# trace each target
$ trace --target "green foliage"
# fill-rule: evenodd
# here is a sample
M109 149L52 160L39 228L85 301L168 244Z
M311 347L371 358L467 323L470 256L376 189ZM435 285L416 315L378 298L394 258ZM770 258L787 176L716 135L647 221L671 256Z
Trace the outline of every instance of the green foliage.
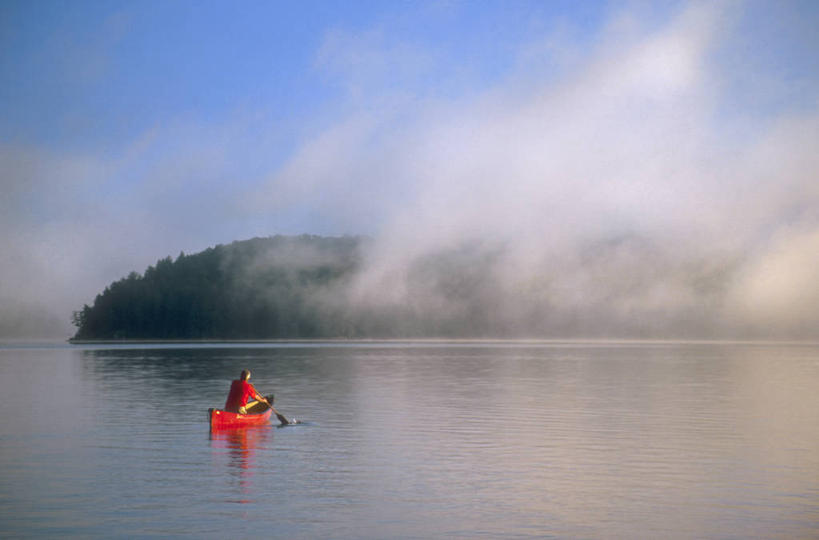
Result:
M243 339L335 337L357 332L349 327L348 321L323 302L316 300L322 292L335 289L353 274L359 262L360 238L328 238L305 236L258 238L214 247L193 255L180 254L175 261L168 257L147 268L142 275L132 272L126 277L109 285L95 300L92 306L86 305L71 317L78 329L73 339Z

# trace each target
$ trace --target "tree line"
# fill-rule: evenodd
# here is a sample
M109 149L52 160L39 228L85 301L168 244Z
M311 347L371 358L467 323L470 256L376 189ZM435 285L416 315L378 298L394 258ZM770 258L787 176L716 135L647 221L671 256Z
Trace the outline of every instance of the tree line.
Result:
M322 293L336 290L352 277L360 262L360 249L363 239L358 237L328 238L304 235L296 237L277 236L240 241L214 247L193 255L180 254L175 260L168 256L147 268L143 274L132 272L126 277L112 283L88 305L73 313L72 321L77 328L73 340L188 339L265 339L286 338L355 337L363 333L342 313L322 300Z
M699 306L658 317L652 303L645 312L632 307L631 298L642 293L643 282L622 271L619 280L611 281L611 264L619 260L634 261L641 268L657 257L655 246L630 238L599 243L581 255L583 278L590 284L574 293L565 287L577 282L551 273L547 264L542 272L514 275L505 244L489 241L463 243L416 255L384 279L378 274L379 262L368 238L301 235L258 238L219 245L196 254L161 259L142 274L134 272L111 284L89 304L72 314L77 330L73 340L138 340L376 338L574 337L622 335L639 338L664 329L707 335L707 318L697 317ZM687 273L671 284L686 291L703 281L721 284L719 275ZM593 278L610 282L605 295L594 295ZM647 266L660 275L674 277L673 268Z

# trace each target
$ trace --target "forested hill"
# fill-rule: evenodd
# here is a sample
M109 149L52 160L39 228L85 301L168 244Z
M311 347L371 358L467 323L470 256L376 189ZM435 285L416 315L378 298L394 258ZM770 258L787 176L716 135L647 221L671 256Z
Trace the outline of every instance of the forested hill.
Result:
M721 311L732 274L729 262L668 257L666 248L634 235L593 243L573 257L541 260L524 257L503 243L489 241L446 245L406 257L398 247L360 237L277 236L236 242L194 254L159 260L156 265L112 283L89 305L74 313L75 340L240 339L324 338L509 337L625 336L630 337L711 337L719 325Z
M97 296L92 306L86 305L72 316L77 329L74 340L138 339L235 339L335 337L360 334L345 317L322 298L343 287L354 274L361 259L360 252L364 239L357 237L328 238L304 235L296 237L279 236L253 239L214 247L193 255L180 254L176 260L168 257L147 268L142 276L135 272L109 286Z

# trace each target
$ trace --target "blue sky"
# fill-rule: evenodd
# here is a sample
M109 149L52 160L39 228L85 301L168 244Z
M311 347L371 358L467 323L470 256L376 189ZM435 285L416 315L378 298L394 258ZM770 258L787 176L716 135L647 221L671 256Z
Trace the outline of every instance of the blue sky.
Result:
M0 157L4 196L0 302L9 307L0 318L0 335L15 335L37 326L45 333L65 333L69 315L113 280L167 255L251 237L278 234L364 234L383 239L383 264L373 264L374 280L396 275L409 258L470 237L523 238L518 251L536 252L538 261L556 250L564 260L590 239L618 234L639 234L670 245L682 237L698 246L675 258L697 261L713 253L751 253L725 302L733 316L764 326L770 310L754 314L734 298L750 296L788 315L777 324L804 318L802 308L770 299L797 296L792 290L771 292L764 268L787 268L794 246L814 246L817 230L815 174L812 170L816 141L819 3L811 2L438 2L4 2L0 7ZM685 293L663 282L677 302L696 302ZM515 264L531 263L521 254Z
M572 30L593 35L607 8L594 3L525 3L317 2L313 3L255 2L236 4L221 2L23 2L3 4L3 41L3 136L12 140L51 145L56 148L116 146L157 124L177 119L218 122L245 108L261 108L278 120L297 121L301 116L324 113L345 98L345 84L332 66L322 65L321 48L336 34L373 35L388 46L406 42L434 51L430 63L401 78L399 65L395 84L409 84L403 90L415 93L460 92L448 72L454 68L469 72L469 84L490 85L508 71L515 49L561 18L577 26Z
M396 66L394 85L408 85L403 90L417 94L458 93L498 83L513 67L520 48L552 32L565 32L578 47L589 46L600 37L601 26L626 3L578 2L249 2L236 5L219 2L5 2L2 8L3 131L4 137L29 142L98 147L132 137L151 126L177 117L218 121L244 107L268 108L278 118L315 114L343 98L344 82L334 80L334 66L322 66L318 54L335 32L361 36L376 34L382 45L423 47L432 57L415 72L401 74L401 66ZM815 83L816 39L813 30L819 8L812 1L780 3L748 2L733 10L740 29L731 41L732 53L794 81L806 77ZM633 3L647 23L662 23L684 4L678 2ZM453 71L468 74L455 82Z

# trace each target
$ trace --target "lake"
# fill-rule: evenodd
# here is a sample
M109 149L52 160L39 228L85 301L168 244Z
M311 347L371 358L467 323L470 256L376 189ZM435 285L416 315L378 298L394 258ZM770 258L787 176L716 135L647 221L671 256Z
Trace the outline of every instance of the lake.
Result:
M422 342L123 345L0 344L0 537L168 537L222 538L258 535L281 538L819 538L819 344L626 342ZM206 409L223 405L229 385L244 367L252 370L252 383L264 394L275 393L277 410L306 424L209 433Z

